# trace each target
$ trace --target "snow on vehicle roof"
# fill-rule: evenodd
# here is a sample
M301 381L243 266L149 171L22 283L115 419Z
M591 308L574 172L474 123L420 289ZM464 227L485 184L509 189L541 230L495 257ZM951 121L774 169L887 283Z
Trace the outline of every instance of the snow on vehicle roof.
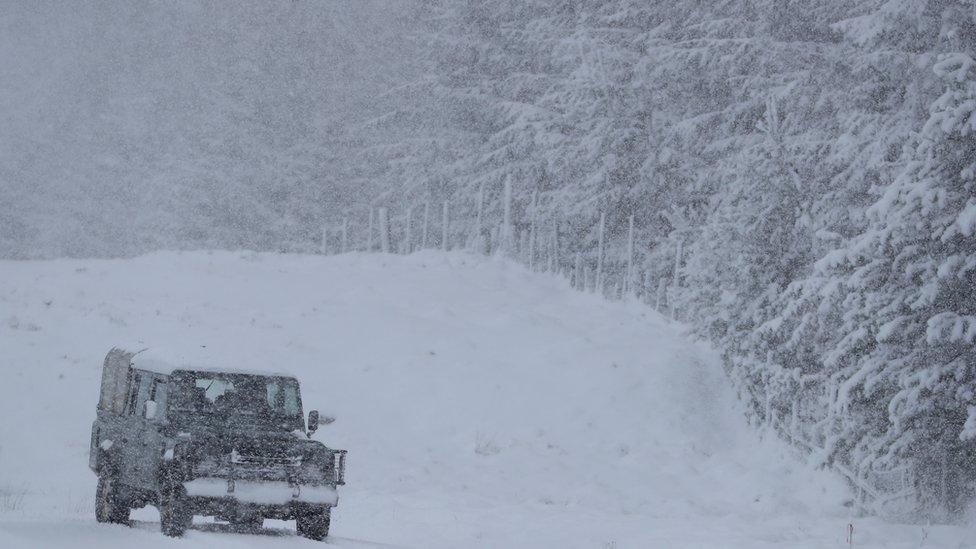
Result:
M196 348L182 349L178 351L162 348L128 347L124 349L135 354L130 361L132 368L168 375L178 370L198 371L233 374L245 374L282 377L294 377L292 374L278 370L269 370L265 368L250 368L247 361L239 361L217 352L212 351L204 346Z

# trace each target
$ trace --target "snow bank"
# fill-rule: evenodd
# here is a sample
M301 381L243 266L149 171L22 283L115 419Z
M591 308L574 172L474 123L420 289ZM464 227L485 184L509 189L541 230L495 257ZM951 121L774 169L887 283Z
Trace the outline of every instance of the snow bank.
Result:
M746 424L716 360L652 312L636 304L610 303L572 290L562 281L498 260L455 254L308 256L224 252L157 253L132 260L0 262L0 347L4 381L0 390L0 546L118 546L170 544L153 523L138 522L135 530L94 524L92 506L95 480L86 463L102 358L120 340L170 348L191 341L226 359L260 369L292 371L302 381L305 410L316 408L337 421L318 430L316 438L349 451L347 482L333 520L334 544L356 546L371 543L427 548L448 547L824 547L842 544L850 518L842 503L848 494L829 474L809 470L778 442L760 439ZM856 520L860 548L921 539L916 528ZM183 546L233 546L257 543L248 536L220 536L204 524L188 534ZM270 529L262 544L305 544L287 529ZM957 531L949 528L928 531L929 544L956 538ZM3 508L3 490L25 494L14 509ZM136 520L157 520L153 511L134 511Z

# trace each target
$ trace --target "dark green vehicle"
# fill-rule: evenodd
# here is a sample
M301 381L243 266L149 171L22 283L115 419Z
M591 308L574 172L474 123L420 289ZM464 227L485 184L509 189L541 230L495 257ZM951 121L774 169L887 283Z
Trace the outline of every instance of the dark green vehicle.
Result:
M344 484L345 450L333 450L310 438L319 423L317 411L310 411L306 428L297 379L286 375L247 373L171 366L143 355L116 348L109 352L104 362L97 416L92 429L89 466L98 476L95 511L98 522L128 523L129 510L151 504L159 509L163 534L180 537L191 524L193 515L207 515L245 527L260 527L264 518L295 519L299 535L318 540L327 538L332 510L338 503L337 486Z

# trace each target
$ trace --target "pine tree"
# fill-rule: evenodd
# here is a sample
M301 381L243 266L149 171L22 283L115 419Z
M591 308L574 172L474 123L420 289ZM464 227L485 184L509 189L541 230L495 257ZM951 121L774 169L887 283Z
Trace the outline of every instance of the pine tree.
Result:
M944 56L935 66L936 73L946 82L947 90L933 105L931 115L918 140L905 171L870 212L876 222L854 250L867 248L862 264L856 265L850 291L865 294L864 306L872 320L869 330L875 341L855 375L862 380L859 388L868 395L874 390L891 393L887 419L891 422L879 439L865 446L866 458L888 463L906 459L915 462L926 503L938 503L951 512L959 512L962 499L972 495L972 483L969 479L976 470L973 448L967 442L976 432L964 428L969 410L976 398L976 357L972 345L976 339L976 237L976 74L973 60L967 52ZM876 277L881 287L862 283Z

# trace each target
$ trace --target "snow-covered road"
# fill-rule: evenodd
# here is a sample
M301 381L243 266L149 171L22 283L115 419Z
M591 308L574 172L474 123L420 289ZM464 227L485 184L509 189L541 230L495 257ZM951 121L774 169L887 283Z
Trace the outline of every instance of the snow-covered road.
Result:
M252 367L292 371L302 380L304 405L338 419L315 436L349 452L348 485L341 491L330 543L342 547L587 547L596 549L662 547L844 547L847 523L855 523L855 547L969 547L970 533L959 527L922 527L849 517L844 487L831 475L808 469L776 441L760 439L746 424L716 360L646 308L632 303L609 303L571 290L564 281L502 261L461 254L306 256L223 252L157 253L131 260L64 260L0 264L0 547L312 546L316 543L294 536L292 524L269 521L260 532L236 532L221 524L200 521L183 541L159 535L155 509L133 511L133 528L95 524L91 505L96 477L87 469L87 452L102 357L112 345L142 341L147 346L200 345Z

